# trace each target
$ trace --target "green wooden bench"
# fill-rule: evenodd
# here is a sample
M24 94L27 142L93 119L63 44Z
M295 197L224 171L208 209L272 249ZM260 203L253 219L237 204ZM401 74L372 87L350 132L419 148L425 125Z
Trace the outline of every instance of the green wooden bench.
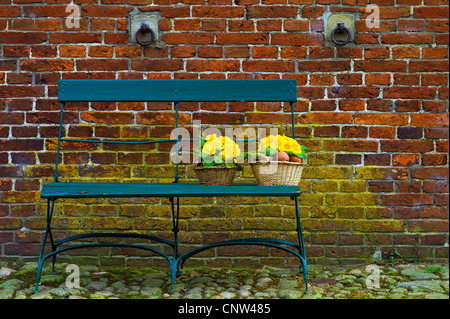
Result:
M299 186L259 186L255 184L234 184L230 186L203 186L196 183L184 183L180 181L177 164L173 183L113 183L61 182L58 178L58 165L60 160L61 142L123 143L134 144L146 144L168 142L179 144L183 139L136 141L108 140L66 138L62 136L63 116L66 102L118 102L141 101L161 101L174 103L175 113L175 128L179 128L178 117L178 102L223 102L244 101L251 102L266 101L287 102L291 103L292 125L292 137L295 138L293 105L297 99L296 80L271 80L266 80L60 80L58 84L58 97L61 107L56 163L53 182L42 186L41 197L47 200L47 224L40 252L36 280L36 291L38 290L42 267L45 260L52 257L53 270L57 254L70 250L79 248L109 246L137 248L147 250L165 258L169 263L172 288L176 278L181 272L184 262L192 256L209 248L230 245L257 245L277 248L289 252L300 259L300 271L303 275L308 290L307 268L303 235L300 219L298 198L300 194ZM217 197L220 196L292 197L296 209L297 243L281 239L267 238L251 238L230 240L202 246L180 254L178 241L180 202L180 197ZM170 199L171 205L174 241L149 235L126 233L89 233L68 237L55 242L52 235L51 223L56 200L84 198L130 198L133 197L164 197ZM69 242L89 238L138 238L161 243L170 246L173 251L172 256L146 245L117 242L94 242L73 244ZM49 239L51 252L44 254L45 246Z

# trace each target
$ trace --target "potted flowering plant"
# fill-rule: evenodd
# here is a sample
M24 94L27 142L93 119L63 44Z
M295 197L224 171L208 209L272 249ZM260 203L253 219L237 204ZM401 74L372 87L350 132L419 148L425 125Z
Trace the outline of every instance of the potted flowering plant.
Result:
M197 158L194 165L194 170L199 180L200 184L205 185L231 185L235 177L238 170L242 170L242 166L238 165L238 159L243 158L238 144L237 144L230 138L226 136L217 136L216 134L212 134L205 137L199 136L199 148L196 149L194 153Z
M299 144L295 139L281 135L270 135L259 141L257 153L256 152L257 161L250 164L254 175L259 185L298 185L302 175L303 169L306 164L307 150L306 146Z

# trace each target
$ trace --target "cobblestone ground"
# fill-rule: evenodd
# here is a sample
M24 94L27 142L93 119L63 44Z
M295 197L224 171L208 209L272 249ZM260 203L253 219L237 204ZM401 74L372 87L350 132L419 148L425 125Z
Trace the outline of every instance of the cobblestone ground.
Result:
M427 264L423 263L401 264L387 267L382 265L325 266L309 265L309 292L305 294L305 284L301 275L292 268L276 268L266 266L260 269L240 268L185 268L182 275L177 280L173 291L170 291L167 270L152 268L105 267L79 266L79 288L67 286L76 285L76 272L67 264L56 264L56 274L51 274L48 265L44 270L39 291L34 293L34 283L36 271L36 263L25 263L20 266L10 266L0 262L0 299L155 299L328 299L449 299L449 264Z

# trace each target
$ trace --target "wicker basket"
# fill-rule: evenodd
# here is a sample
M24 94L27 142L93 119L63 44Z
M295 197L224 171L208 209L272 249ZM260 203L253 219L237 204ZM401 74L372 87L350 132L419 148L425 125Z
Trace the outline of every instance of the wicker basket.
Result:
M266 162L258 162L250 164L258 185L289 186L297 186L300 181L303 170L306 165L305 161L303 160L300 162L274 161Z
M228 168L224 167L216 166L210 167L194 166L194 170L198 178L201 185L227 185L227 186L232 184L237 172L237 167Z

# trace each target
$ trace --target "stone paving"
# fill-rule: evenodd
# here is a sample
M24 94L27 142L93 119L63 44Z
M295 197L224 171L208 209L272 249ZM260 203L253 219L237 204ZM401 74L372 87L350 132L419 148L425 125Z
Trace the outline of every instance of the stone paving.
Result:
M185 268L182 273L171 292L167 269L144 268L79 266L79 276L66 264L56 264L56 274L51 274L49 266L45 266L38 294L34 292L34 283L37 263L29 262L14 266L0 262L0 299L449 299L449 268L447 264L414 263L389 266L379 265L349 265L331 266L309 265L309 292L305 294L305 285L302 276L292 268L278 268L266 266L258 269L242 268L209 268L205 267Z

